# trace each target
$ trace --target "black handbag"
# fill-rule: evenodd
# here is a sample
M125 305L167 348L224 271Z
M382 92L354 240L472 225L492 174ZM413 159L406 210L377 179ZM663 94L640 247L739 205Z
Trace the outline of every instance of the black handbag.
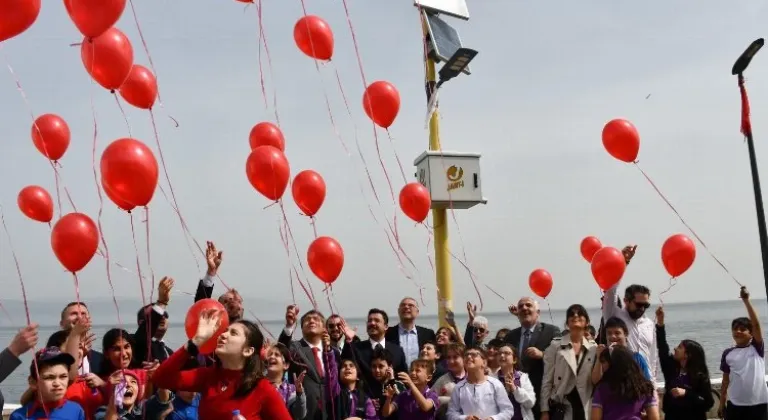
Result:
M553 400L549 400L549 416L550 420L564 420L566 411L566 406L564 403L556 402Z

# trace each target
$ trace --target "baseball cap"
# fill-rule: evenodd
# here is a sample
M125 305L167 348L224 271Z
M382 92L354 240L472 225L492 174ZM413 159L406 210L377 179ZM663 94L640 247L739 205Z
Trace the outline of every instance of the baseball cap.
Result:
M59 348L55 347L48 347L40 350L35 354L35 358L30 365L30 376L37 378L37 372L44 367L62 364L71 367L75 362L75 358L67 353L61 352ZM37 368L35 365L35 360L37 363Z

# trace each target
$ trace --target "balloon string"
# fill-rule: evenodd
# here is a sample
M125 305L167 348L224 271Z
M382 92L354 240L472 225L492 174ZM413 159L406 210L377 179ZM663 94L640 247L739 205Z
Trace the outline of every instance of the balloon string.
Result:
M407 184L407 177L406 177L404 169L400 159L396 152L395 157L401 173L401 175L403 179L404 184ZM396 150L393 137L392 137L391 133L388 128L385 130L387 134L390 141L391 147L392 145L393 150Z
M316 220L314 216L310 216L310 224L313 230L314 238L317 239L318 235L317 233Z
M146 205L144 208L145 216L145 221L144 219L145 227L146 249L147 261L147 265L150 271L151 281L150 302L154 302L153 296L155 288L155 273L151 262L150 239L150 228L149 213L149 209Z
M259 0L258 3L251 3L246 6L244 13L251 4L256 5L259 28L258 41L258 61L260 84L263 99L264 103L265 109L268 109L268 103L265 84L262 60L263 27L262 16L262 7L261 0Z
M4 305L0 302L0 309L8 319L12 325L15 322L8 311L6 309Z
M16 254L15 249L13 245L11 236L5 221L4 213L2 205L0 203L0 220L2 223L3 229L5 233L16 269L18 278L20 283L25 311L27 323L29 326L31 323L30 313L27 298L25 286L22 275L19 261Z
M707 246L701 238L688 223L684 220L682 216L674 206L660 190L643 169L639 165L639 161L633 162L635 166L667 205L675 214L682 223L720 267L724 270L726 274L730 276L739 286L743 286L721 261L713 253Z
M671 277L669 283L668 287L661 292L660 292L659 296L659 300L662 306L665 305L663 301L662 296L672 289L677 283L677 278L675 277Z
M546 298L544 298L544 299L547 304L548 310L552 324L554 325L554 320L552 311L550 303L548 299Z
M122 105L116 92L112 90L112 93L114 97L121 114L126 124L128 132L128 137L133 138L131 129L128 117Z
M282 200L278 201L278 202L282 212L281 238L285 248L289 262L291 261L290 242L293 241L293 247L306 282L306 287L302 280L294 265L293 267L296 277L300 285L304 291L313 307L317 310L317 303L311 285L310 281L303 266L302 259L294 240L291 229L286 217Z
M280 237L286 253L288 262L290 266L288 269L290 285L292 297L292 302L296 304L295 292L293 284L293 275L291 269L295 270L295 266L291 259L290 249L288 243L287 234L283 226L284 224L282 220L278 220L279 224L278 223ZM301 281L300 277L297 276L297 280L307 296L311 303L312 299Z
M149 49L141 28L133 2L133 0L129 0L130 5L135 24L144 50L147 56L151 70L154 75L158 85L157 90L157 101L161 108L167 111L165 107L161 97L161 93L159 87L159 76L155 68L153 60L149 51ZM169 119L171 119L177 129L179 127L179 123L172 115L168 114Z
M73 276L74 283L76 295L76 301L78 305L78 308L81 304L80 294L79 287L79 280L76 272L72 272Z
M256 4L257 8L257 12L259 20L259 62L260 74L262 78L262 92L266 102L266 93L264 88L261 55L261 47L263 45L267 60L270 79L272 83L273 108L277 125L280 126L280 120L278 111L277 98L273 68L270 50L268 44L265 30L263 24L263 3L259 0Z
M190 238L195 242L203 255L205 255L197 241L191 233L179 207L178 201L175 194L175 191L172 185L162 149L156 122L153 111L149 110L154 137L165 179L168 185L172 201L168 200L168 196L162 188L160 187L161 192L177 215L181 226L185 236L185 240L199 271L201 270L197 259L194 255L189 242Z
M200 272L201 268L198 260L192 248L190 241L190 239L196 243L199 249L201 249L194 237L190 238L189 230L185 226L183 222L182 227L185 233L184 238L188 249L197 267L198 272ZM174 211L178 214L178 210L174 206L171 201L168 195L160 184L158 184L158 188L161 193Z
M62 205L60 189L60 175L58 171L54 165L54 179L55 183L56 197L58 208L58 214L59 220L62 216L63 207Z
M142 300L142 308L147 304L145 291L144 288L144 277L142 276L140 262L139 253L136 238L133 216L133 214L129 214L130 218L130 222L132 237L136 258L136 262L137 274L140 285L141 294Z
M484 284L486 288L499 298L506 303L507 301L502 295L488 285L486 284Z

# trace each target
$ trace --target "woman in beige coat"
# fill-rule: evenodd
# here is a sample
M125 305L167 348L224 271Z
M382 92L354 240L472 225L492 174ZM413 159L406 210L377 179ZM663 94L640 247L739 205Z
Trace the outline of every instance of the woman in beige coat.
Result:
M585 333L589 324L589 316L585 308L581 305L576 304L569 307L566 312L566 326L569 332L561 338L554 339L546 350L544 356L544 374L542 384L540 404L542 414L541 420L552 420L560 418L567 420L585 420L589 418L593 385L591 379L591 373L596 356L596 342L585 339ZM563 412L564 416L558 418L558 414Z

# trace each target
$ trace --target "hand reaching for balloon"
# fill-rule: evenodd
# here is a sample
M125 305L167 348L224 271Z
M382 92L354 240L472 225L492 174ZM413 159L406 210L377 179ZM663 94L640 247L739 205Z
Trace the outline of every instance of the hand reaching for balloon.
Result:
M346 338L346 342L352 342L356 334L355 330L352 327L351 329L342 317L341 322L341 326L343 331Z
M158 286L158 304L165 304L167 305L170 300L170 293L175 283L173 279L169 277L163 277L160 282Z
M11 353L18 358L20 356L36 346L38 341L38 324L33 323L23 328L16 334L8 348Z
M285 327L288 328L293 328L296 322L299 313L299 309L298 305L293 304L286 307L285 322L286 320Z
M473 305L471 302L467 302L466 305L468 317L468 324L472 324L476 315L477 309L477 305Z
M625 259L626 264L628 265L633 257L634 257L637 247L637 245L627 245L622 249L622 253Z
M513 315L514 316L518 316L518 310L517 306L513 304L514 305L510 305L508 308L509 313Z
M147 373L149 379L151 379L154 373L157 369L159 367L160 363L156 358L153 362L142 362L142 367Z
M207 275L212 277L216 275L219 268L221 264L223 255L223 251L218 251L213 242L207 241L206 257L207 267Z
M220 326L221 318L221 312L217 309L209 309L201 312L198 325L197 332L192 340L195 345L199 347L206 343L213 336Z
M659 306L656 310L656 324L660 326L664 326L665 318L665 313L663 307L664 306Z
M745 301L749 300L750 296L750 294L747 289L746 286L741 286L740 291L740 298L744 301Z

